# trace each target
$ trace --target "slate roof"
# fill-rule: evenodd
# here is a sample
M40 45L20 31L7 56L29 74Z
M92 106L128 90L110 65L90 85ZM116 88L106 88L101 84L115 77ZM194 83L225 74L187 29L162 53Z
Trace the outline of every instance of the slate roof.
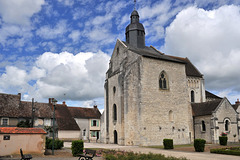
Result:
M76 122L69 111L67 106L62 104L57 104L56 107L56 111L55 109L56 118L59 131L60 130L80 130L80 129Z
M199 103L193 103L191 104L193 113L193 116L198 116L211 115L214 110L215 112L215 110L218 106L222 100L223 99L220 99L211 101Z
M96 108L91 108L75 107L68 107L69 110L72 116L72 117L77 118L89 119L90 118L100 119L101 115L100 111Z
M232 106L237 112L237 110L240 105L238 104L233 104Z
M144 57L145 57L157 59L168 61L170 61L178 63L185 63L184 61L173 58L162 53L153 47L152 46L150 47L145 46L144 48L137 48L123 41L122 42L129 48L127 49Z
M145 48L137 48L132 46L125 42L123 42L127 47L128 45L128 49L133 52L138 54L139 55L150 58L158 59L168 61L179 63L181 63L185 64L186 74L188 76L198 77L202 78L203 76L196 67L192 64L188 58L185 58L173 56L167 55L159 51L152 46L149 47L145 46Z
M43 129L39 128L27 128L11 127L0 127L0 134L47 134Z
M0 117L5 117L24 118L31 118L32 116L32 102L21 101L21 96L20 94L16 95L6 94L0 93ZM34 108L36 108L36 110L34 114L35 117L42 118L51 118L52 116L52 111L48 103L34 103Z
M224 99L206 90L205 92L206 98L215 99Z

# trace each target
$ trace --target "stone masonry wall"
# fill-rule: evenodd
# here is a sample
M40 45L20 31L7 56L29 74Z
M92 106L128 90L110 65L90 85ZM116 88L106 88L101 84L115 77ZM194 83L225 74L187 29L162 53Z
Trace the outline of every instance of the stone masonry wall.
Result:
M127 110L125 129L126 145L161 145L164 138L169 138L173 139L175 144L183 144L190 143L193 137L192 121L192 117L188 94L185 68L184 64L182 64L164 61L146 58L143 57L140 66L136 65L136 67L142 68L140 71L139 83L133 83L138 81L132 77L128 80L134 82L128 87L129 94L126 102L128 106ZM163 90L159 89L159 74L163 71L165 71L168 77L169 83L169 90ZM169 121L169 112L173 111L173 120ZM136 74L138 70L132 70ZM139 92L140 90L141 94L133 94Z

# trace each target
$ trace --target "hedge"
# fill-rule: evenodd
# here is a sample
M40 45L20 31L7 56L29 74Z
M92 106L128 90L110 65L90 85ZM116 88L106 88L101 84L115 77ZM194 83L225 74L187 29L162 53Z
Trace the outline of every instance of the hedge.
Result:
M174 148L173 143L173 139L163 139L164 149L173 149Z
M61 149L63 146L63 141L56 139L54 141L54 149ZM52 142L53 140L46 137L46 141L45 146L47 149L52 149Z
M230 148L226 148L216 149L212 149L211 148L210 153L222 154L233 155L240 156L240 147L234 147Z
M196 152L204 152L205 145L206 141L203 139L195 139L194 142L194 147Z
M227 145L228 137L226 136L219 136L219 141L221 146L222 145L226 146Z
M84 143L82 140L74 140L76 141L72 141L71 151L72 149L72 154L75 158L78 154L82 154L83 153Z

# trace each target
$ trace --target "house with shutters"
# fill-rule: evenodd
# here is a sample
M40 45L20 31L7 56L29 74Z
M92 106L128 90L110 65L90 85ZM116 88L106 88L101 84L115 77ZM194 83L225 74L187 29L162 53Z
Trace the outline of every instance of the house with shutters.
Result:
M78 125L81 129L81 134L82 138L84 141L95 142L99 140L100 138L100 127L101 129L100 122L101 114L96 105L95 104L93 108L75 107L68 107L68 109L70 112L72 117L74 118Z

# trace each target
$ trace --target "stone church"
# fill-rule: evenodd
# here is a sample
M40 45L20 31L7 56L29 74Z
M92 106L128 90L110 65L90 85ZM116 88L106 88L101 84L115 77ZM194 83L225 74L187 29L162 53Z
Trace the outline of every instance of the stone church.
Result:
M102 116L102 122L101 135L103 143L113 143L123 145L138 145L143 146L158 145L162 145L164 138L173 139L174 144L187 144L192 142L196 138L207 138L207 141L217 143L216 137L221 133L221 128L215 126L220 123L212 125L214 117L223 123L223 131L225 121L212 112L221 108L229 110L229 107L231 116L219 114L223 117L229 117L228 122L238 139L238 114L227 100L213 95L212 99L208 100L210 93L205 91L204 79L202 74L198 70L190 61L188 58L175 57L164 54L152 46L145 46L145 31L144 27L139 21L139 13L135 10L130 14L131 22L126 28L125 34L126 38L125 42L118 39L112 54L109 65L109 69L106 73L105 87L105 110ZM206 108L206 101L212 102L219 101L212 108L207 108L209 112L199 114L199 107ZM225 105L222 108L220 102ZM218 133L213 131L218 129Z

